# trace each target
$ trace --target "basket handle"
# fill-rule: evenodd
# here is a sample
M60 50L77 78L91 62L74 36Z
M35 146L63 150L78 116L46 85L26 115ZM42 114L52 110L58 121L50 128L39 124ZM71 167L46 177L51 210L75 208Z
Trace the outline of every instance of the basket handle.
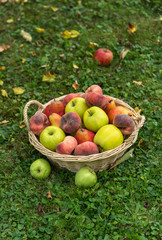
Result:
M26 125L28 130L30 130L30 124L29 126L28 116L27 112L30 105L35 104L39 107L38 110L41 109L45 108L43 107L45 106L36 100L32 100L30 101L25 105L23 113L24 117L24 121Z
M138 119L140 120L139 128L141 128L143 126L146 119L144 115L140 115Z

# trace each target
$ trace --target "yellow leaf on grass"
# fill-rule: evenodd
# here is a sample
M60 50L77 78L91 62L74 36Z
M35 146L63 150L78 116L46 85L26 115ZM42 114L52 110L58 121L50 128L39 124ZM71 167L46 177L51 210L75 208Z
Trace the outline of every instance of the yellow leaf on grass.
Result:
M78 69L80 68L75 64L73 64L73 68Z
M15 95L19 95L23 94L25 90L19 87L17 87L13 88L13 90Z
M59 55L60 57L64 57L65 54L64 53Z
M20 44L19 48L20 47L21 49L24 45L25 44Z
M50 189L47 193L47 197L48 199L52 199L53 198L51 194Z
M0 122L0 124L5 124L9 122L8 120L4 120Z
M59 10L60 9L53 6L51 6L51 9L55 12Z
M36 28L36 31L39 33L44 33L45 31L45 29L41 28Z
M25 127L25 125L20 125L19 128L21 128L21 129Z
M48 72L44 74L42 80L42 81L49 82L55 82L55 76L53 75L49 72Z
M63 31L65 32L61 32L61 36L65 39L71 38L75 38L78 37L78 36L80 33L74 30L69 31L67 30Z
M5 66L0 66L0 70L5 70Z
M3 86L4 83L1 79L0 82L0 86Z
M133 83L139 86L143 85L142 84L142 81L133 81Z
M79 85L76 79L75 81L72 85L72 86L75 90L79 88Z
M27 0L23 0L21 4L23 5L29 1Z
M127 28L127 32L130 34L134 33L137 29L137 26L133 24L129 23Z
M24 57L22 60L22 63L25 63L26 61L26 59Z
M89 42L88 47L92 48L100 46L98 44L93 42Z
M9 19L5 22L10 23L14 22L14 20L13 19Z
M6 51L6 50L10 48L10 46L8 45L4 45L0 46L0 52Z
M20 33L21 35L26 41L31 42L32 40L32 39L31 35L23 30L22 29Z
M4 97L8 97L7 91L3 89L1 89L2 96Z
M33 56L37 56L36 52L32 51L29 53Z
M128 49L123 49L120 54L120 60L122 61L125 57L129 51Z
M141 150L141 144L142 144L144 140L143 137L139 140L138 145L138 146Z

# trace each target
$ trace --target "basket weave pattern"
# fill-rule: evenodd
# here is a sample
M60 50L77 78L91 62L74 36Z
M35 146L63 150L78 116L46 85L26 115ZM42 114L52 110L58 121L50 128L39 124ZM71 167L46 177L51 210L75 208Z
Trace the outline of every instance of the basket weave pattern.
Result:
M135 122L135 129L133 133L126 139L124 140L123 144L122 144L114 149L100 153L86 156L79 156L59 154L55 152L51 151L46 148L40 143L38 138L35 135L30 129L28 118L28 109L30 105L35 104L38 106L38 111L42 112L45 108L52 100L45 104L44 105L39 102L35 100L30 101L25 105L24 110L24 120L27 127L29 139L29 141L37 150L48 158L52 164L56 165L60 167L68 169L69 171L76 172L83 166L87 166L91 167L94 171L101 171L105 169L109 169L113 167L118 159L119 159L123 156L127 149L133 145L137 139L139 130L143 126L145 119L145 117L137 114L134 109L124 102L123 101L116 98L111 97L115 100L116 105L125 107L130 110L133 114L133 118ZM62 100L65 96L65 95L55 99L58 100ZM111 96L104 95L105 97L109 97ZM81 95L84 93L77 93Z

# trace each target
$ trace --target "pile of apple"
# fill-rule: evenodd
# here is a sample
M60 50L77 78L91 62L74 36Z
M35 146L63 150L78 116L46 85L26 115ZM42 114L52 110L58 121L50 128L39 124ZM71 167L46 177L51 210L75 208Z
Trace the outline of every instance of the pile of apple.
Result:
M73 93L66 95L62 100L52 100L49 105L46 106L43 112L36 112L30 119L30 129L38 138L41 144L48 149L56 152L60 154L79 155L84 155L97 154L97 153L113 149L117 147L123 143L125 136L131 135L135 128L135 123L131 116L134 114L128 109L121 106L117 106L113 98L104 96L102 89L99 85L92 85L82 94Z

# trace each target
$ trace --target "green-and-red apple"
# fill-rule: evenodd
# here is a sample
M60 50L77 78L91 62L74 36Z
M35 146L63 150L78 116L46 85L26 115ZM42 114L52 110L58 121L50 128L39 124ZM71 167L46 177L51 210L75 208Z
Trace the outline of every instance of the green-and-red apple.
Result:
M122 144L124 140L122 132L115 126L112 124L108 124L99 129L94 138L94 142L99 148L100 152L107 151L115 148Z
M80 117L82 120L84 112L88 109L88 107L86 103L84 98L80 97L75 97L77 98L74 98L71 100L70 101L66 106L65 109L65 113L72 112L73 112L77 113Z
M31 165L30 168L30 172L33 177L37 179L44 179L48 177L50 175L51 171L51 167L48 161L44 159L39 159L35 160Z
M100 64L98 65L105 66L106 66L110 64L113 58L113 54L112 51L108 50L110 49L103 48L101 48L97 50L96 51L94 54L94 59Z
M56 150L56 146L61 142L63 141L66 135L65 135L64 131L60 128L56 126L49 126L47 127L41 132L40 137L40 142L43 146L52 151L55 151Z
M96 106L94 106L86 110L83 116L83 121L86 128L91 131L96 132L102 127L105 125L107 125L109 121L107 114L100 108Z

